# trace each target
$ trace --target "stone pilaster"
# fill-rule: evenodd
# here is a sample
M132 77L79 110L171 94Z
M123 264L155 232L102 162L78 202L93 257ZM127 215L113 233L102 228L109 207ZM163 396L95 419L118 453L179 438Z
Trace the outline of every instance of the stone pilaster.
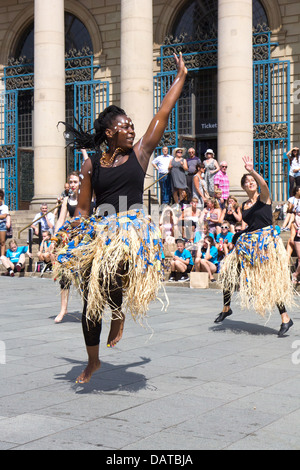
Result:
M132 119L135 125L136 139L138 139L144 135L153 116L153 17L152 0L143 0L142 5L140 0L121 0L121 106ZM148 178L144 186L150 186L152 178Z
M31 206L35 207L45 200L49 203L55 202L56 196L60 194L66 179L65 143L62 133L57 130L57 122L65 119L65 63L64 0L35 0L34 7L34 19L35 23L34 40L35 79L34 98L34 165L35 193Z
M252 0L219 0L218 7L218 161L226 160L228 164L228 173L230 180L230 191L238 195L240 189L240 180L244 170L242 156L246 155L253 156L253 97L252 74Z

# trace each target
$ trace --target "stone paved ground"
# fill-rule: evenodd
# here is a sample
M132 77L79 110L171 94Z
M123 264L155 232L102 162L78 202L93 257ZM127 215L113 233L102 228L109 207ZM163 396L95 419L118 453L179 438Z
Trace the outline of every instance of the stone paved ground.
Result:
M81 304L77 293L73 292L68 315L62 324L53 324L59 308L59 287L47 278L1 278L0 320L0 449L65 449L136 450L251 449L300 449L300 308L291 313L295 324L285 338L276 338L281 319L276 311L267 324L253 312L243 312L233 303L234 314L221 325L216 325L212 322L221 309L222 299L221 292L215 289L195 290L187 288L167 287L170 304L167 313L163 312L159 302L153 303L149 315L149 322L154 331L144 329L129 319L126 323L124 338L115 349L109 349L104 346L109 327L104 324L101 349L102 368L86 386L76 385L75 380L84 367L86 358L80 323Z

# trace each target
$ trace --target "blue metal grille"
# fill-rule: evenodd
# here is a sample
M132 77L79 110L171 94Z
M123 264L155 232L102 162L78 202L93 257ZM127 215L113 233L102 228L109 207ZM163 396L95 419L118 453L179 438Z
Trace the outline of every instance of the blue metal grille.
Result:
M17 162L18 138L18 130L16 125L18 117L17 92L12 91L0 94L0 176L0 187L5 191L5 202L11 210L17 209L18 193Z
M85 131L90 131L93 127L94 121L97 115L103 111L109 104L109 82L105 81L88 81L74 84L74 106L75 126L77 125L76 121L80 123L82 127ZM74 151L74 169L79 170L82 163L82 154L78 151Z
M277 201L285 200L288 196L288 176L289 164L285 154L290 145L290 62L271 59L271 50L278 45L271 41L271 31L262 29L253 34L253 104L254 108L253 125L253 139L254 161L256 170L264 176L268 183L273 199ZM154 113L157 111L163 98L170 87L175 75L173 54L182 52L189 74L217 69L217 38L182 43L178 41L161 47L161 53L158 59L160 66L160 71L154 79ZM161 153L162 145L167 145L171 150L177 146L180 137L186 128L192 129L191 133L196 134L193 130L197 127L190 122L193 118L185 116L185 111L192 108L189 103L193 98L191 92L188 97L183 93L170 118L168 127L159 146L156 150L156 154ZM198 103L198 108L202 103Z
M256 170L267 180L272 196L273 200L282 201L287 199L289 190L288 183L288 162L285 155L290 145L290 92L289 88L290 80L290 61L268 60L254 63L253 71L254 123L254 159Z
M32 147L32 125L30 108L27 114L22 112L18 113L18 100L28 94L32 95L34 84L34 65L20 61L15 61L4 68L4 82L6 91L0 94L0 186L5 192L5 203L13 210L18 210L18 147ZM86 130L90 130L93 126L94 119L109 103L109 83L93 80L95 70L100 67L94 65L94 59L92 54L77 53L73 51L71 56L67 57L65 61L66 69L66 89L73 89L71 93L72 97L71 109L66 109L66 119L76 127L76 118ZM74 152L72 168L79 169L81 164L81 152ZM20 138L18 138L18 126L20 126ZM23 131L28 130L27 134Z

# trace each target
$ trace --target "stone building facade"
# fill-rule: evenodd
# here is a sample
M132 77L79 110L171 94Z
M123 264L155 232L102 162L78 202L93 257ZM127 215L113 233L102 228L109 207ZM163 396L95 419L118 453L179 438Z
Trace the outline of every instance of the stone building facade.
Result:
M295 0L23 0L0 0L0 73L1 77L0 122L0 186L4 188L7 202L12 209L38 206L43 201L54 202L62 189L69 169L80 166L80 156L66 149L62 131L57 125L58 121L79 119L85 128L90 128L95 115L108 104L114 103L123 107L135 122L137 137L141 136L174 77L174 63L172 53L182 51L189 69L187 84L182 97L172 115L162 143L172 148L179 145L194 146L201 159L207 147L213 147L219 161L226 159L232 192L238 194L240 177L243 171L241 155L253 155L257 168L268 180L274 200L285 200L288 193L288 161L285 155L290 146L298 145L300 138L300 35L299 31L300 3ZM156 178L149 166L147 186Z

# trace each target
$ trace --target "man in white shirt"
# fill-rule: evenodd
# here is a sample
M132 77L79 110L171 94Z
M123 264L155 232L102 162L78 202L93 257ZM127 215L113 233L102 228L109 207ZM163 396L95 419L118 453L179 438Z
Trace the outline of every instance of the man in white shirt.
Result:
M169 163L173 158L168 152L168 147L162 147L162 155L157 156L152 162L153 167L158 171L160 180L159 181L161 193L161 204L169 204L171 196L171 184L169 172L168 167L169 169Z
M52 235L53 234L55 223L55 218L52 212L48 213L47 215L48 207L46 203L42 204L41 203L40 209L41 209L40 213L36 214L33 221L31 227L37 237L39 233L39 221L41 224L41 231L50 231ZM43 217L39 219L42 215Z

